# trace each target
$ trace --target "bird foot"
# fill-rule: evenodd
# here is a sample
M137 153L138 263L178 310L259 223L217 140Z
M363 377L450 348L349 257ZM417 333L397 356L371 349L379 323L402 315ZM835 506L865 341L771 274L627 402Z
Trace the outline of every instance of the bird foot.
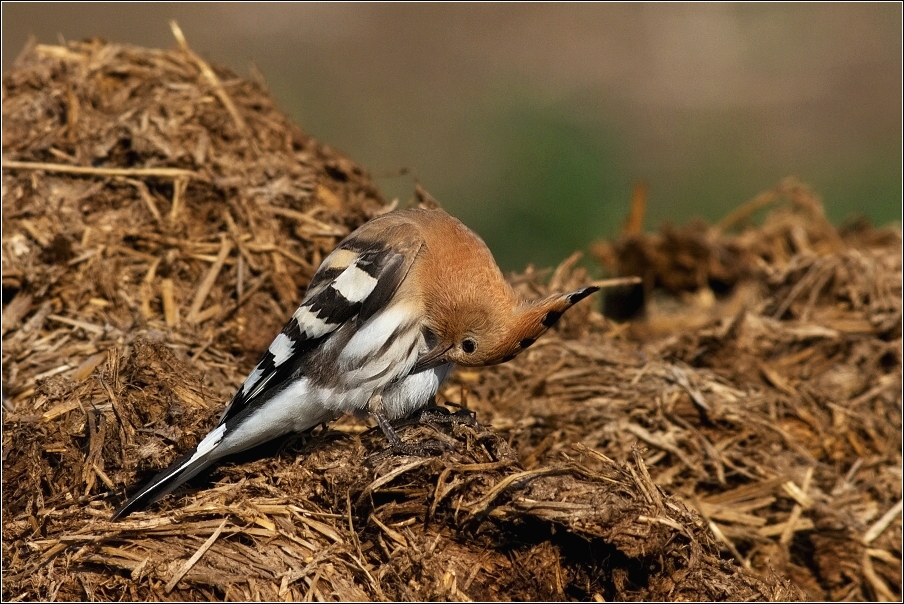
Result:
M382 413L375 412L373 414L389 443L387 449L364 460L366 465L372 465L391 456L405 456L430 457L454 450L453 445L438 439L431 439L413 443L404 443ZM397 423L400 426L415 424L463 424L473 426L478 425L475 414L470 410L462 409L454 413L443 407L433 405L424 409L421 413Z
M407 443L400 440L397 442L391 442L387 448L380 452L370 456L364 462L366 466L371 466L390 457L406 456L423 457L433 457L455 449L449 443L436 439L430 439L413 443Z
M416 419L420 423L457 424L467 425L473 427L477 426L476 413L470 409L461 408L455 412L450 412L447 408L433 405L424 409Z

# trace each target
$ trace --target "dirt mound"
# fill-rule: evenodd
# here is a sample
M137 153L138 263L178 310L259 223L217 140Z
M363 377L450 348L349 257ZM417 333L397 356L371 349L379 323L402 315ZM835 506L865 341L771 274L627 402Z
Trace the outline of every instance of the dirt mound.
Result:
M750 600L901 598L901 235L862 227L838 234L822 217L817 199L791 183L773 193L792 197L761 226L726 236L724 228L695 227L663 246L659 235L631 235L631 269L622 239L602 253L614 272L644 276L643 321L615 326L586 304L573 309L557 327L511 363L480 371L458 371L439 400L476 411L477 425L462 413L399 427L405 440L441 439L450 449L437 457L385 457L381 433L350 419L219 466L145 513L114 523L107 521L129 485L146 479L201 439L297 303L321 258L353 227L388 208L362 169L308 137L276 110L263 85L210 67L183 45L169 52L95 42L29 47L3 81L3 599L329 599L641 599ZM684 299L657 305L676 257L695 275L708 275L723 249L735 250L744 266L723 288L707 277L672 288ZM544 286L534 271L512 279L526 297L584 282L587 277L565 262Z

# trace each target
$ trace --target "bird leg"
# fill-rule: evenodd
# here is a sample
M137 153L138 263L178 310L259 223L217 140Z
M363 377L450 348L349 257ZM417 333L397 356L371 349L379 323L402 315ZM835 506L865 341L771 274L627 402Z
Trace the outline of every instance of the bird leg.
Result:
M402 445L402 442L400 438L392 427L389 421L381 411L372 411L372 413L378 424L378 425L386 437L391 447L398 447Z
M389 443L389 447L382 452L369 458L366 463L371 464L378 460L390 455L399 456L407 456L430 457L442 452L452 450L451 445L440 440L432 439L416 443L404 443L392 427L382 408L382 397L375 394L368 405L369 409Z

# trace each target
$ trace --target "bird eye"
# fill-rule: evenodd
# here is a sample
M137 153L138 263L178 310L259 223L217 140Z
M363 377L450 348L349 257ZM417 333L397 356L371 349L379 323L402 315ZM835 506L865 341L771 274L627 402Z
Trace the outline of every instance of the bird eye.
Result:
M465 353L470 354L475 351L477 346L476 342L472 339L468 338L468 339L463 340L461 345L462 349Z

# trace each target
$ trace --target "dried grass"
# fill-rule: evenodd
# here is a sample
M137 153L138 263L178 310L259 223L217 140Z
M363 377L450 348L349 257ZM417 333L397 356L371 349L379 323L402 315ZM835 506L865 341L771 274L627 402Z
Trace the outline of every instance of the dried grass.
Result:
M150 476L200 439L296 304L320 259L353 227L388 208L362 169L306 136L277 111L263 86L207 65L182 43L175 51L146 50L96 41L28 48L3 80L3 508L3 600L694 599L698 600L901 599L901 245L899 233L861 228L838 232L822 218L818 199L790 181L753 204L789 203L772 212L763 225L725 234L738 223L680 229L669 235L632 235L599 249L615 274L645 277L646 320L617 327L586 304L573 309L556 329L511 363L481 371L459 370L439 399L474 409L482 425L449 422L399 427L404 439L440 438L452 449L436 458L383 457L384 438L351 419L215 468L191 489L121 523L107 521L127 485ZM587 278L566 262L544 286L532 270L512 280L525 296L568 287ZM694 278L673 283L677 263ZM684 299L662 304L669 287Z

